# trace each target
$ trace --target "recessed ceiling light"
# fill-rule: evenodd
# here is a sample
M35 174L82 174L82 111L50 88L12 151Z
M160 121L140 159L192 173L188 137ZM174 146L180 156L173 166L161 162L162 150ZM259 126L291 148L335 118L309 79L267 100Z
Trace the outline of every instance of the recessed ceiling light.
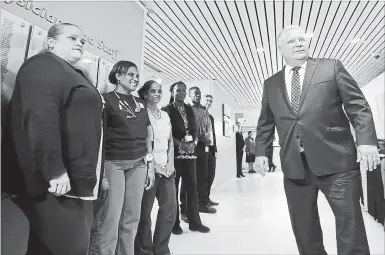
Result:
M351 44L355 44L359 42L360 42L360 38L355 38L351 40Z
M257 52L264 52L264 49L262 48L257 48Z
M150 15L154 15L155 13L153 9L149 8L147 14Z

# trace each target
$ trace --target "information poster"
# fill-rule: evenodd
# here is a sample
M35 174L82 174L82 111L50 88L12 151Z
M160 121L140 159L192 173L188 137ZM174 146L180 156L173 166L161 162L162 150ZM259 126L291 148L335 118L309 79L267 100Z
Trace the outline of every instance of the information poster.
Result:
M110 83L108 78L109 74L113 67L113 64L110 62L102 58L99 59L98 79L97 84L97 88L101 94L113 91L115 89L115 85L114 85Z
M85 51L83 55L83 58L77 63L77 67L83 71L86 76L92 83L95 87L97 84L98 73L99 57L87 51Z
M12 96L17 72L24 61L27 48L28 39L30 28L30 23L23 19L4 10L0 9L0 43L1 65L1 93L2 127L5 125L4 121L9 103Z
M38 53L45 47L48 31L41 28L35 25L33 25L28 49L27 58L29 58L37 54Z
M230 136L233 131L233 128L231 118L231 109L226 104L222 104L223 116L223 136L227 137L231 137Z

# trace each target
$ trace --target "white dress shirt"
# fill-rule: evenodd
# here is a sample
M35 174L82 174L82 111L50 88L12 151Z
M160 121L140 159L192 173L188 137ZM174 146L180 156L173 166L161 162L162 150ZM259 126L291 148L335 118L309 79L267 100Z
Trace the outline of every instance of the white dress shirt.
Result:
M292 80L293 72L292 67L286 64L285 69L285 82L288 95L290 101L291 103L291 92ZM302 92L302 88L305 74L306 69L307 61L305 63L301 65L299 70L300 80L300 84L301 90Z
M285 67L285 78L286 88L290 102L291 102L291 91L293 71L291 66L287 65ZM305 63L301 65L299 70L298 70L300 77L300 86L302 92L303 83L306 69L307 61ZM300 148L300 151L303 152L304 150L300 142L300 140L298 140Z

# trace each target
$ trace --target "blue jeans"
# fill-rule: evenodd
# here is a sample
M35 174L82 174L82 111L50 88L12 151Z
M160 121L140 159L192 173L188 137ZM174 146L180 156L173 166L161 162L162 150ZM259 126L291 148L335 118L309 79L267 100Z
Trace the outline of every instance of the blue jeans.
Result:
M141 204L147 173L144 157L134 160L119 160L105 161L105 166L106 176L110 185L110 189L107 198L103 201L98 200L95 204L95 217L91 232L90 250L89 255L134 255L134 243L140 218L141 210Z

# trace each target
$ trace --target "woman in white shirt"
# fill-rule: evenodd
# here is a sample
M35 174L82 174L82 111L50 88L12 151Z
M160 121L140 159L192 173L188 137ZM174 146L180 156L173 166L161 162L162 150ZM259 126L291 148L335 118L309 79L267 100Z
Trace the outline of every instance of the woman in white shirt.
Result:
M170 250L168 246L172 230L176 217L176 210L174 156L174 148L169 115L165 112L160 110L158 105L162 97L162 90L161 85L151 79L145 83L138 93L141 98L146 101L149 119L153 128L153 151L155 170L156 175L154 187L145 191L142 201L141 213L141 217L135 242L135 255L155 254L163 255L170 254ZM156 196L159 207L154 235L152 239L151 226L151 213Z

